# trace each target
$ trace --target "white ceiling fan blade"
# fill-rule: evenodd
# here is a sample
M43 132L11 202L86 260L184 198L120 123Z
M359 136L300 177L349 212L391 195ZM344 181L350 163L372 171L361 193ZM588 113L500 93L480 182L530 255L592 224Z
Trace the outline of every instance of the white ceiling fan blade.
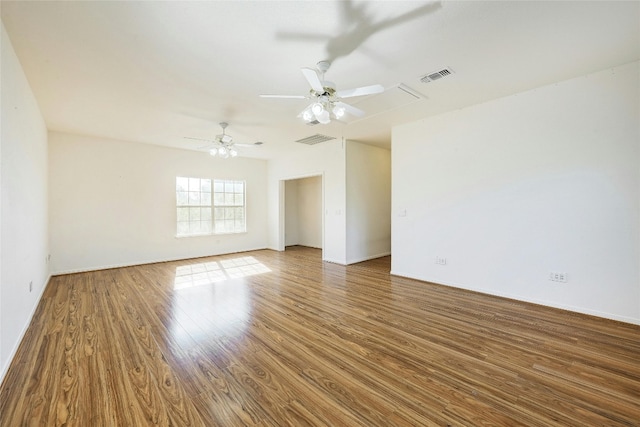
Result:
M384 91L384 87L379 84L374 85L356 88L343 90L336 92L336 96L340 98L346 98L367 95L380 93Z
M336 102L335 104L336 106L344 108L345 112L354 116L360 117L364 116L365 112L362 110L348 104L341 102Z
M212 144L217 144L217 141L212 140L208 139L197 138L193 137L183 137L184 139L188 139L200 141L208 142Z
M308 97L301 95L278 95L264 94L260 94L262 95L258 95L262 98L273 98L292 99L305 99Z
M257 147L263 144L249 143L235 143L232 145L239 147L249 147L249 148L253 147Z
M321 81L315 69L305 67L300 69L313 90L318 93L324 93L324 89Z

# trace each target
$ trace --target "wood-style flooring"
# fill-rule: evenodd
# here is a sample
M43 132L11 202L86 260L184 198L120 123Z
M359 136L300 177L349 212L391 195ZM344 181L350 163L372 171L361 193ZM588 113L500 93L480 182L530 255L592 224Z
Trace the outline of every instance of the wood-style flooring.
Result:
M281 253L269 250L52 277L0 390L0 426L334 426L640 426L640 327L389 275L389 257L346 267L322 262L319 250L295 247Z

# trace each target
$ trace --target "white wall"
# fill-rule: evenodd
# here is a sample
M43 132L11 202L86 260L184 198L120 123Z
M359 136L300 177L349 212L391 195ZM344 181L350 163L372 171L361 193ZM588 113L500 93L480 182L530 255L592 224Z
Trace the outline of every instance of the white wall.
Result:
M51 132L49 138L50 195L49 199L52 270L56 273L98 269L108 267L203 256L263 248L267 246L267 226L265 214L267 208L266 161L245 158L223 159L214 158L202 152L173 149L157 146ZM247 233L227 235L176 238L175 176L187 176L247 180Z
M299 180L289 180L285 182L285 246L299 245L298 204L298 184Z
M1 92L0 187L1 206L0 224L0 383L22 338L49 278L47 258L48 252L47 203L47 133L45 124L34 96L3 25L1 35ZM31 281L33 285L30 293L29 286Z
M322 177L316 176L297 180L298 184L298 233L299 237L298 244L309 247L318 248L322 248Z
M346 220L347 246L347 263L354 263L391 254L391 154L389 150L367 145L353 141L347 141L346 160L346 184L347 216Z
M343 141L334 140L311 146L301 151L275 159L269 160L269 177L268 181L269 207L268 213L269 229L269 247L276 250L284 250L284 232L285 226L283 213L285 208L284 195L285 180L321 175L323 184L324 214L324 227L323 260L346 264L345 206L345 155Z
M285 246L299 245L316 248L322 248L322 219L323 215L322 204L322 176L315 176L313 177L294 179L285 181Z
M392 148L393 193L392 246L392 272L396 274L640 324L640 155L639 66L638 62L555 84L394 128ZM567 284L548 280L551 271L568 273ZM446 265L435 265L435 257L447 258Z
M345 142L335 140L312 146L303 151L269 161L269 243L271 248L283 251L285 239L283 230L287 227L285 216L280 214L287 210L285 198L286 180L296 179L319 175L318 180L323 186L322 192L324 199L324 237L321 242L324 260L344 264L352 263L390 254L390 151L352 141ZM298 207L298 234L299 244L315 247L313 236L302 236L304 225L300 217L301 206L311 206L310 202L300 201L304 194L313 194L302 190L299 180L297 189ZM308 216L319 210L311 207ZM320 184L308 181L309 187Z

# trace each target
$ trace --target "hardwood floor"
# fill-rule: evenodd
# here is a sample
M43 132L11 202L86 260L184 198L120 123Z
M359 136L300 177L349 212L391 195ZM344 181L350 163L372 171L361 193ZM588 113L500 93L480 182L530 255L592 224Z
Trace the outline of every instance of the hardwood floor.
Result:
M388 275L391 260L384 258L347 267L322 262L319 250L296 247L283 252L261 251L53 277L0 390L0 426L62 425L77 426L473 426L640 426L640 327Z

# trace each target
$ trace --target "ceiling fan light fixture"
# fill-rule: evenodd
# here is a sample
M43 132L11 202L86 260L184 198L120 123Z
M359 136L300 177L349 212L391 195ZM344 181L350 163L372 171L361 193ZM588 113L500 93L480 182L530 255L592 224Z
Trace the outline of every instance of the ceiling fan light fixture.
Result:
M317 120L322 124L326 124L330 123L330 115L328 111L323 109L323 111L319 114L316 115Z
M222 134L216 136L214 140L190 137L186 137L184 138L204 141L208 142L207 146L200 147L197 149L201 150L206 148L209 154L213 157L218 157L222 159L234 158L240 155L237 147L247 146L247 147L263 145L265 143L258 141L252 144L235 144L231 136L225 134L225 130L228 125L229 124L223 121L220 125L222 129ZM309 113L313 119L313 114L309 111ZM311 109L307 106L307 110Z
M310 88L308 95L304 96L278 95L266 95L267 97L282 98L307 99L312 99L312 103L296 116L303 119L308 124L326 124L330 123L332 118L338 120L342 118L347 114L362 117L366 112L343 102L342 99L376 94L384 92L384 86L377 84L338 91L335 84L324 79L325 73L330 67L331 63L328 61L319 61L316 69L304 67L300 69Z
M316 117L317 117L325 111L324 106L319 102L317 102L311 105L311 110Z
M312 112L309 108L308 108L304 110L302 114L302 117L304 121L309 122L313 120L314 116Z

